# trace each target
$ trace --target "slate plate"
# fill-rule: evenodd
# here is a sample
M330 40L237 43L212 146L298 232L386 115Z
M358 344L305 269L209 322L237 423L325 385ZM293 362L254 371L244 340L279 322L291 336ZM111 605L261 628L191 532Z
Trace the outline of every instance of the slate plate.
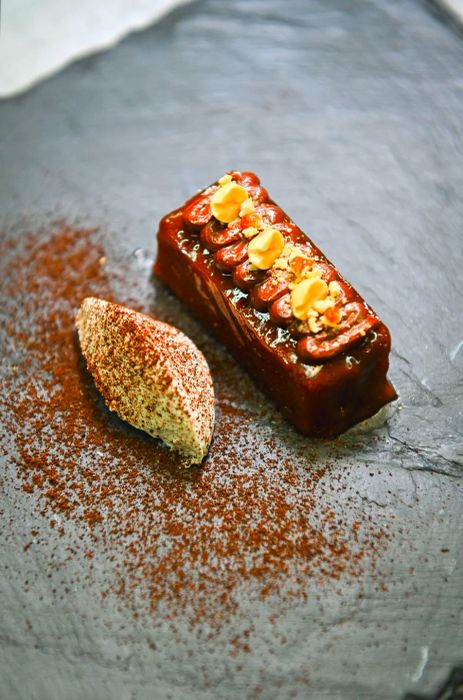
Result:
M15 484L8 455L3 457L2 526L0 618L1 700L72 698L323 698L399 700L408 692L425 696L435 694L463 656L462 535L462 413L463 333L459 285L462 255L463 47L459 37L416 2L294 2L231 0L198 3L170 15L154 28L133 36L109 53L82 61L29 93L0 105L0 190L2 231L37 229L58 217L106 230L114 250L146 249L151 259L155 224L161 215L231 167L255 169L273 196L307 231L387 322L393 335L391 376L401 400L367 429L346 434L332 472L340 478L353 463L348 450L355 445L355 464L346 481L358 513L391 523L391 542L380 567L386 591L365 580L360 598L358 581L345 580L342 591L322 588L306 602L242 600L236 617L212 645L201 641L199 630L185 624L178 639L161 625L150 635L150 619L134 620L130 611L114 599L100 606L100 571L65 600L53 593L78 564L70 562L50 579L43 551L24 553L24 532L42 524L39 515ZM176 322L212 353L225 358L182 307L160 291ZM249 617L255 620L249 651L232 656L227 645L231 634ZM277 635L268 615L283 602ZM53 543L62 559L69 542ZM33 572L33 591L24 582ZM292 435L280 425L275 435Z

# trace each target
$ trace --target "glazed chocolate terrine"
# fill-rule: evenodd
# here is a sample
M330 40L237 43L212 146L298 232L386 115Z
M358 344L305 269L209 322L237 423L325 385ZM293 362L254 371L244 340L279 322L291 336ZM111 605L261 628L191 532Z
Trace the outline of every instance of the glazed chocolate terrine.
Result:
M163 218L158 231L158 252L154 271L249 371L259 385L278 405L285 416L304 434L323 437L334 436L373 414L397 395L387 377L390 336L387 328L351 285L345 281L317 247L270 198L254 173L232 171Z

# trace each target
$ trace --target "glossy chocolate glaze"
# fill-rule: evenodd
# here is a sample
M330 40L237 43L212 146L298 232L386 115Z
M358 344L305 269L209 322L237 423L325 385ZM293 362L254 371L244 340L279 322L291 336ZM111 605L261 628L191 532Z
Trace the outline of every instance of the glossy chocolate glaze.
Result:
M279 228L287 242L309 247L326 282L337 280L341 289L340 302L345 313L340 327L334 331L326 330L315 335L301 329L301 324L292 316L288 285L275 272L250 269L245 240L238 221L225 226L212 218L209 201L217 186L211 186L162 219L158 234L158 255L153 270L193 312L228 348L249 371L264 391L277 402L283 414L304 434L323 437L334 436L373 414L397 395L386 377L390 347L390 335L386 327L356 291L345 281L317 247L268 196L253 173L232 172L233 178L247 189L265 223Z

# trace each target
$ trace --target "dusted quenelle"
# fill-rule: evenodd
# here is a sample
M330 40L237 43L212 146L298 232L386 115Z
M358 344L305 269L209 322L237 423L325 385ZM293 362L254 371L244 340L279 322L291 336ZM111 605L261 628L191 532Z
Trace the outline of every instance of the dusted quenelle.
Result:
M76 318L80 346L88 368L109 409L116 412L123 420L155 437L159 438L183 456L182 466L200 463L206 455L212 438L214 422L214 395L211 375L205 358L191 340L175 327L133 310L98 298L88 297L83 300Z
M314 244L270 198L254 173L232 171L163 218L158 231L158 253L154 271L250 372L261 388L276 401L284 415L304 434L322 437L334 436L373 414L398 395L386 376L389 364L390 338L388 330L375 313Z

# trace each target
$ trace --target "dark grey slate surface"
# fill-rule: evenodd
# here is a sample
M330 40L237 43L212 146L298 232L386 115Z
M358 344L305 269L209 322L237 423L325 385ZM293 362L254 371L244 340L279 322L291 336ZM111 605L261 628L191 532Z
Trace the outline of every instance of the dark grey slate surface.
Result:
M36 227L59 216L112 230L115 245L153 248L153 233L158 217L231 167L258 171L274 198L305 228L379 312L393 332L391 375L401 398L378 423L373 434L356 431L343 439L359 444L354 487L375 513L395 519L398 533L385 566L390 590L357 597L354 583L347 584L342 601L328 592L304 605L295 603L279 623L288 640L284 646L273 639L265 611L242 600L240 615L256 619L252 652L233 659L219 640L212 645L199 644L194 631L186 629L181 646L164 629L156 629L156 651L150 646L146 623L136 622L119 605L100 607L96 583L64 600L53 598L40 553L26 563L38 582L34 591L24 592L23 539L2 527L0 553L5 568L0 582L0 699L127 698L243 698L259 683L262 698L320 698L398 700L407 692L434 692L463 656L463 612L462 501L463 319L460 296L463 214L463 48L462 39L417 2L266 0L209 1L180 9L149 30L131 37L109 53L83 60L25 95L0 104L0 213L2 229L17 225ZM33 525L39 515L28 512L21 495L13 489L2 504L5 518L17 511ZM382 477L368 478L369 470L382 467ZM67 563L66 575L72 576L73 561Z

